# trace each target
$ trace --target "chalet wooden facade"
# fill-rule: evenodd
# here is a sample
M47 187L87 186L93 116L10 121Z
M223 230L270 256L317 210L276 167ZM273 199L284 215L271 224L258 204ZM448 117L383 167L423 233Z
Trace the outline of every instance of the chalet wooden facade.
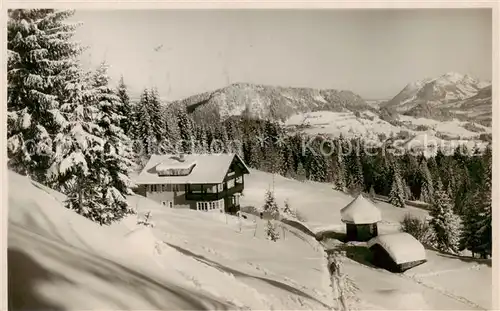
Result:
M188 154L184 155L153 155L135 181L140 187L140 193L170 208L188 208L203 211L218 211L233 214L240 210L239 195L244 191L244 175L249 174L249 170L239 156L235 154Z

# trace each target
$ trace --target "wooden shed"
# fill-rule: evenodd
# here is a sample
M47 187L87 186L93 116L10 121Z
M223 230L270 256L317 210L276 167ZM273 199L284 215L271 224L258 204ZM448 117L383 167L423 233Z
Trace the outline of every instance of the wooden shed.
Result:
M367 241L378 235L377 223L381 220L381 214L379 209L361 194L359 194L356 198L340 211L341 215L341 219L346 225L346 241Z
M373 255L373 264L377 266L385 269L391 272L403 272L414 267L422 264L426 262L426 255L424 246L410 234L402 232L398 232L396 233L386 234L378 236L370 240L367 244Z

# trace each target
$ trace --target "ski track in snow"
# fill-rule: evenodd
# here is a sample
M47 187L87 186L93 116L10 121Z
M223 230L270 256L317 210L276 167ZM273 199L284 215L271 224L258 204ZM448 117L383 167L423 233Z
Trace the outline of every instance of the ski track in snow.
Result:
M269 310L306 308L315 309L325 301L333 301L329 296L331 292L325 292L318 289L325 289L324 285L312 286L305 286L286 276L275 273L261 264L247 260L238 263L239 258L229 255L223 247L221 250L198 243L189 235L182 231L182 227L176 227L168 233L161 230L161 238L156 241L176 245L189 245L188 250L207 257L206 261L200 258L185 255L166 244L159 249L150 249L150 255L146 254L159 269L167 274L173 271L183 278L188 286L204 291L242 310L255 309L265 309ZM486 309L478 304L448 289L433 283L428 278L453 272L457 273L469 270L479 270L482 264L476 264L458 268L418 273L414 273L410 270L402 274L390 274L410 281L439 294L457 301L475 309ZM309 294L311 298L305 298L294 294L282 293L280 289L274 289L277 294L268 292L245 282L245 277L239 277L213 264L214 261L235 270L256 277L265 277ZM316 241L311 237L292 227L284 226L286 232L308 244L313 249L319 252L318 257L311 257L312 253L304 259L319 259L329 245ZM32 182L29 183L38 188L55 200L63 205L61 199L51 190ZM370 308L381 309L368 301L359 300L354 307L363 309ZM359 266L359 269L371 269L380 272L381 269L365 266L349 258L345 258L353 265ZM132 232L141 226L131 224L127 231ZM248 223L243 229L253 231L253 223ZM213 225L218 226L222 225L214 219ZM319 193L326 192L326 189L318 189ZM394 223L386 221L386 225L393 225ZM327 269L326 260L322 269ZM318 278L318 284L324 281ZM235 296L239 298L226 298ZM181 217L187 217L180 213ZM135 220L131 216L131 222ZM221 283L227 285L221 287ZM223 227L228 225L222 223Z
M487 308L482 307L466 298L462 296L458 295L455 294L441 287L427 283L423 280L418 278L418 277L402 274L401 277L412 280L413 281L423 286L438 292L453 299L468 305L474 308L481 310L487 310Z

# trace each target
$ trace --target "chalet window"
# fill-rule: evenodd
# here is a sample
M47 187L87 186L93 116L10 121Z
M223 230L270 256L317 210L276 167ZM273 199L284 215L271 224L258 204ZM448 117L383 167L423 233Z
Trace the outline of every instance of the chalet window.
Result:
M196 205L196 209L200 211L206 211L219 210L223 210L224 204L224 203L223 199L218 201L202 202L197 202Z
M202 185L198 184L191 184L190 187L191 192L194 193L202 193Z
M159 185L153 184L151 185L150 186L150 192L158 192L159 190Z
M234 187L235 185L235 180L233 179L229 180L227 182L227 187L228 189Z
M206 202L197 202L197 210L207 211L208 207L208 203Z
M164 192L168 191L167 186L169 185L164 184L162 185L161 185L163 193Z
M236 184L242 184L243 182L243 176L238 176L236 179Z
M217 185L217 188L218 192L222 192L223 190L223 183L221 183Z
M206 193L217 193L217 185L205 185L204 188L206 189Z

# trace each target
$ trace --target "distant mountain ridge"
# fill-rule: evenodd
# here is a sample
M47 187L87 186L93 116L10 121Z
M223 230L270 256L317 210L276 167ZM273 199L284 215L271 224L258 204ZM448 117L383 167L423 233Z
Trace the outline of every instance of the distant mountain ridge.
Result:
M203 93L173 102L187 107L188 111L195 114L203 113L205 115L215 114L223 118L238 115L245 115L254 118L279 120L284 121L294 114L307 112L320 111L354 112L355 111L374 110L374 108L358 95L350 91L342 90L286 87L244 83L236 83L217 90Z
M492 107L491 86L490 82L481 81L469 75L464 75L454 72L450 72L435 78L426 79L407 84L403 90L390 100L380 105L381 108L389 109L398 113L416 117L438 118L449 117L469 118L474 121L491 122ZM477 113L478 108L482 113Z

